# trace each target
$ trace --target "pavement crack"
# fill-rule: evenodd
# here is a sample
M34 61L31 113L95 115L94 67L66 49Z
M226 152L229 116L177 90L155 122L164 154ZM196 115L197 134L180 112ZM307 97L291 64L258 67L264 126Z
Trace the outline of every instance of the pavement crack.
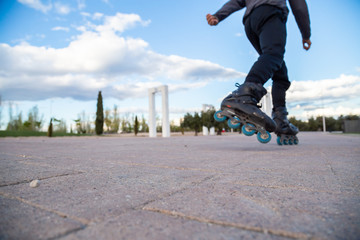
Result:
M320 152L322 156L325 160L327 166L331 171L334 176L338 176L337 175L331 164L331 163L328 158L327 158L325 153L324 152Z
M75 228L65 232L53 237L46 239L49 240L54 240L63 238L70 235L78 232L83 230L87 228L87 225L82 225L84 226L81 226L77 228Z
M255 184L250 182L244 181L239 181L232 183L234 184L243 186L258 187L271 189L290 190L294 190L303 192L316 193L340 194L344 194L343 193L334 191L330 191L317 189L314 189L306 187L289 185L279 185L261 184Z
M36 208L39 209L55 214L62 218L68 218L79 222L83 224L84 225L88 225L92 222L91 221L83 218L75 217L77 216L72 216L62 212L55 210L49 208L39 204L37 204L27 200L20 197L14 196L1 192L0 191L0 196L13 200L16 200L23 203Z
M198 222L203 223L216 225L224 227L231 227L247 231L255 232L259 233L272 235L280 237L283 237L291 239L316 239L311 237L306 234L286 231L284 230L270 229L259 227L252 226L243 224L223 221L211 219L195 216L189 215L179 212L162 209L147 207L143 207L143 210L162 214L174 217L176 217Z
M216 177L216 175L212 175L212 176L205 177L205 178L200 180L200 181L193 182L189 185L175 191L169 192L158 196L158 198L149 200L137 206L133 207L133 210L141 210L146 206L154 202L161 200L165 198L170 197L179 193L181 193L191 188L192 187L199 185Z
M0 187L12 186L26 183L30 183L32 181L36 179L41 181L44 180L60 177L68 176L77 175L85 173L86 172L79 171L77 172L67 173L61 174L45 177L32 179L28 179L16 182L1 184L0 183Z

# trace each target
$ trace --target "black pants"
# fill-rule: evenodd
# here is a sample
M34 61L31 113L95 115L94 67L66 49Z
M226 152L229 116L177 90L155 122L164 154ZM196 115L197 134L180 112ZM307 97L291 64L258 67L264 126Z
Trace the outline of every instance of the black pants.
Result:
M263 85L271 78L273 79L272 93L273 105L274 108L281 107L285 107L286 103L286 91L290 86L290 82L288 78L287 68L284 59L287 32L286 31L286 26L287 16L279 8L269 5L263 5L253 10L253 11L245 21L245 30L249 40L259 54L260 55L258 59L253 65L244 82L252 82L259 83Z

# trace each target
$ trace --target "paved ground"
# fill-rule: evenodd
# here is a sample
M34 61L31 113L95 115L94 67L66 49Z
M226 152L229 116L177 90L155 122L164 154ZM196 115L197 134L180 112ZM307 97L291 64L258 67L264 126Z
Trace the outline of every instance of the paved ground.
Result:
M225 136L196 137L192 136L150 139L143 137L123 137L7 138L0 139L0 239L307 239L360 239L360 137L317 133L301 133L299 146L277 146L274 140L268 144L259 144L255 138L236 134ZM32 188L28 185L33 179L40 179L40 186Z

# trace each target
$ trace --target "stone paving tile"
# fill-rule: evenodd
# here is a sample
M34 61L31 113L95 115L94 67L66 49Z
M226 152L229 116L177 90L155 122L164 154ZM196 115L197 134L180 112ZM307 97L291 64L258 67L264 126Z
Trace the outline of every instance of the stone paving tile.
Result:
M154 239L158 240L179 239L177 240L200 239L214 240L225 239L231 240L244 239L244 240L249 239L260 240L265 239L274 240L289 239L284 237L276 236L261 232L251 232L238 228L235 226L224 226L212 223L202 222L195 220L190 220L182 217L163 214L161 213L142 210L128 211L120 216L97 224L91 225L73 234L66 236L60 240L101 239L105 240L118 239Z
M55 238L66 233L70 233L85 228L84 224L76 220L68 218L65 218L57 213L38 208L38 207L30 205L20 199L13 198L6 196L0 194L0 239L20 239L35 240Z
M204 181L212 176L201 172L197 173L188 171L174 170L169 169L164 172L163 169L146 169L142 167L137 168L132 166L127 167L121 166L109 168L107 171L96 171L73 175L51 178L41 181L41 185L37 188L30 188L28 184L19 184L15 186L9 186L0 188L0 193L4 193L13 196L17 196L39 205L71 215L73 215L91 222L101 221L107 217L116 216L124 212L125 210L140 207L144 204L175 193Z
M40 179L38 180L46 179L58 176L62 176L75 174L79 174L81 172L68 169L63 169L54 167L49 164L23 161L23 160L6 159L2 158L0 161L1 166L0 171L0 187L10 185L16 185L20 183L28 183L35 179Z
M257 228L275 232L275 236L279 232L285 232L286 237L287 236L296 238L297 235L308 237L313 237L327 239L339 239L343 238L352 239L356 239L360 232L359 223L360 215L359 211L360 207L359 195L343 195L339 193L335 194L331 193L307 191L306 189L294 189L258 186L254 185L251 186L235 184L220 178L211 179L211 182L206 182L188 189L180 194L176 194L158 201L147 204L144 208L150 211L161 212L176 212L181 215L190 216L210 221L231 223L245 226L250 229Z

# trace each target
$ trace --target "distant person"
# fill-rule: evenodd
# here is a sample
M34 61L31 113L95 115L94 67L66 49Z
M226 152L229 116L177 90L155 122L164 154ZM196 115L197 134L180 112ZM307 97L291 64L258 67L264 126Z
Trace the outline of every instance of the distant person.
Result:
M243 20L247 37L260 56L250 70L243 84L237 84L238 89L234 91L221 102L221 112L217 113L219 117L230 118L230 120L241 122L247 131L260 132L262 140L258 137L259 141L267 143L265 130L271 132L275 131L278 136L278 144L297 144L299 139L295 136L298 132L298 128L291 124L287 118L288 113L286 107L286 91L290 88L290 83L284 58L287 33L286 30L286 23L289 11L286 4L286 0L230 0L219 10L213 15L207 14L206 18L209 25L215 26L231 14L246 7L246 11ZM302 43L305 50L309 49L311 45L310 36L311 35L308 8L305 0L289 0L290 6L294 15L302 36ZM263 86L271 77L273 81L272 89L273 109L272 114L273 120L257 107L260 100L267 92Z

